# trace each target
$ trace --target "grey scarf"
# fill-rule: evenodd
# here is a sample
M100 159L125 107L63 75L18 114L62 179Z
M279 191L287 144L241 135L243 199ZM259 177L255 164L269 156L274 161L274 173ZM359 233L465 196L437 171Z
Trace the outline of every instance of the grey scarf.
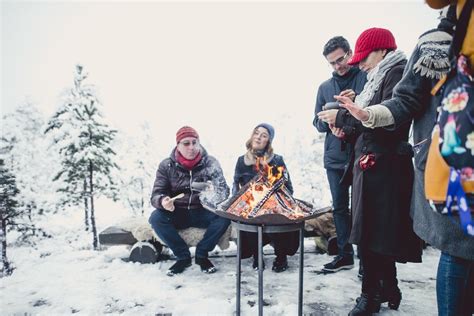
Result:
M388 53L383 60L378 63L368 74L366 83L362 92L356 98L354 102L363 108L367 107L373 98L375 94L379 88L387 72L395 65L406 58L406 56L401 50L396 50Z

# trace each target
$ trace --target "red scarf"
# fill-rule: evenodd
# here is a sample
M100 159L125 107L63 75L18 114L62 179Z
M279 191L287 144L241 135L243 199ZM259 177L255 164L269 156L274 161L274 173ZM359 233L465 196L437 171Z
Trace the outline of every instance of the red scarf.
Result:
M182 165L185 169L190 170L191 170L198 164L202 157L201 152L198 153L195 158L194 158L190 160L186 159L177 149L176 152L175 156L178 163Z

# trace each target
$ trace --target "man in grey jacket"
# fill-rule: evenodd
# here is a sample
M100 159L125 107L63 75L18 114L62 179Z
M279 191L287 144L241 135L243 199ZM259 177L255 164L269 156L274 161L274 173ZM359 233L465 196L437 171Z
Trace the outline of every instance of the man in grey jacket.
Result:
M318 118L317 113L321 111L327 102L335 102L334 95L340 95L349 97L352 99L363 90L366 80L366 74L358 69L347 64L352 55L352 51L347 40L341 36L337 36L330 39L325 45L323 51L324 56L333 69L332 77L321 84L318 89L313 124L319 132L326 134L325 141L324 162L333 202L333 215L336 229L338 250L338 254L333 261L323 266L324 270L330 272L335 272L344 269L352 269L354 261L352 245L347 242L350 234L351 222L349 208L349 190L350 184L346 183L340 183L346 166L349 162L352 148L348 145L343 144L340 139L333 134L333 127Z
M191 265L191 256L187 245L178 233L178 229L182 229L190 227L207 228L203 238L196 246L195 261L205 273L213 273L217 270L208 258L208 252L214 249L220 238L228 228L230 221L218 216L204 208L199 197L198 187L206 187L206 198L211 199L214 204L226 199L229 194L229 188L226 183L222 170L217 160L208 154L199 141L199 136L196 130L188 126L184 126L176 132L176 146L172 151L171 155L160 163L156 175L151 198L151 205L157 209L150 216L149 221L157 235L164 241L178 259L176 263L171 266L167 272L169 276L181 273Z

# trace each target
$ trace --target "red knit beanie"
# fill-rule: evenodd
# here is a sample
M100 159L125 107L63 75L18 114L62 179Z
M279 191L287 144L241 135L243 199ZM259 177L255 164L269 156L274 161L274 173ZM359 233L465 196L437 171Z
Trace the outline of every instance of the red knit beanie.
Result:
M370 28L361 33L356 42L354 55L352 57L348 62L348 64L353 65L358 63L362 60L366 58L371 52L381 49L396 49L397 47L394 36L389 30L381 28Z
M194 128L187 126L183 126L177 131L176 136L176 143L178 143L184 138L189 137L193 137L199 139L199 136L197 132Z

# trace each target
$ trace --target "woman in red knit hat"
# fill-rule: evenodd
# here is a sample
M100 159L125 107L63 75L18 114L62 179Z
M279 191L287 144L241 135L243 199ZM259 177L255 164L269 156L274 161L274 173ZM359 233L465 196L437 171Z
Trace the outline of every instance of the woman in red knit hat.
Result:
M361 295L349 315L369 315L379 311L381 303L387 301L391 309L398 309L401 299L401 293L398 287L395 262L421 262L421 242L414 233L409 212L413 177L412 150L408 142L409 122L395 131L379 128L372 129L366 128L345 109L324 111L319 113L320 118L328 122L333 128L336 134L345 141L354 145L353 163L349 165L353 175L352 210L352 229L349 242L359 245L364 270ZM370 28L361 33L356 42L355 52L348 64L358 64L359 68L368 73L368 80L361 94L356 97L355 103L364 108L391 98L393 89L401 78L407 61L404 53L398 50L394 37L389 30L381 28ZM337 100L346 102L335 95Z

